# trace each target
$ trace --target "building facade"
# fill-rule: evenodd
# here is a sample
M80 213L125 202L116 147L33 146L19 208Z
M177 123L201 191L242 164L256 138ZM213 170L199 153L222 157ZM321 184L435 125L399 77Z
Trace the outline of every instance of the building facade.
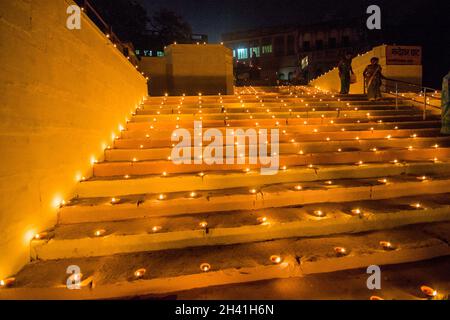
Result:
M335 67L346 52L359 53L369 48L375 42L368 35L365 26L360 25L360 19L350 21L337 21L305 26L287 26L267 28L238 32L228 33L222 36L224 44L232 50L235 64L250 64L252 56L256 55L260 72L260 80L271 83L278 81L276 80L304 83Z

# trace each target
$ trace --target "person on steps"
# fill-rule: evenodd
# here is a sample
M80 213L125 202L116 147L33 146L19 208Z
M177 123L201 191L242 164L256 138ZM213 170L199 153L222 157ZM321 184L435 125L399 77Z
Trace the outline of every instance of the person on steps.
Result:
M339 76L341 80L341 90L340 94L346 95L350 93L351 76L355 74L354 73L352 67L352 57L350 53L346 53L343 59L338 63Z
M379 58L373 57L371 60L371 64L366 67L363 73L364 79L366 84L367 92L367 96L370 101L376 101L382 99L381 89L382 81L385 77L382 74L382 68L379 64Z

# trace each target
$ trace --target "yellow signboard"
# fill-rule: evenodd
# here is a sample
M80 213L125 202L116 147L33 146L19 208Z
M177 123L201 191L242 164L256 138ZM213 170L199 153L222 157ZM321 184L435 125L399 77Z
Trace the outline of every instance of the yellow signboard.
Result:
M387 46L386 51L386 57L388 65L421 65L422 61L422 48L419 46Z

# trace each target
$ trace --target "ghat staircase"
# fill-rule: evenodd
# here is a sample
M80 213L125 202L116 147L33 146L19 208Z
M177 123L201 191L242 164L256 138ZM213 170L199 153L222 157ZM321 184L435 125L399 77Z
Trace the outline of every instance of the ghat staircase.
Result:
M111 147L105 150L104 161L93 165L93 176L80 182L75 197L60 208L57 227L37 235L31 244L31 261L17 276L12 288L0 290L0 297L65 298L112 298L149 294L161 295L188 289L280 278L301 277L310 274L424 260L450 254L450 137L440 136L440 117L429 110L424 121L423 112L404 99L396 105L392 97L371 103L362 95L337 96L308 87L276 88L237 88L234 96L203 96L151 97L140 107ZM173 145L171 137L176 128L185 128L193 132L193 120L202 121L204 129L279 129L279 153L280 169L277 175L260 175L260 165L184 165L175 165L170 158ZM67 266L79 265L82 275L82 290L66 289Z

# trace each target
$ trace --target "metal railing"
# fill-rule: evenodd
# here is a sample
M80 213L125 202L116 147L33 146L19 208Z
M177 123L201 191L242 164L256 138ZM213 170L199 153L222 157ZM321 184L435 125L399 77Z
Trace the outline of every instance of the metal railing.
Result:
M115 48L116 48L134 65L132 66L137 66L139 61L135 54L133 44L126 44L122 42L119 38L113 31L112 26L107 23L93 6L89 0L74 0L81 9L87 16L105 35L111 42Z
M426 120L427 116L427 108L428 106L436 108L440 108L428 103L430 97L429 93L433 92L435 93L439 91L436 89L400 80L397 80L384 77L383 80L382 90L386 93L391 94L395 96L395 102L396 110L398 110L399 104L399 99L404 100L411 100L417 102L419 102L413 98L406 97L405 93L412 93L418 95L423 98L423 120ZM364 94L366 94L366 83L364 80Z

